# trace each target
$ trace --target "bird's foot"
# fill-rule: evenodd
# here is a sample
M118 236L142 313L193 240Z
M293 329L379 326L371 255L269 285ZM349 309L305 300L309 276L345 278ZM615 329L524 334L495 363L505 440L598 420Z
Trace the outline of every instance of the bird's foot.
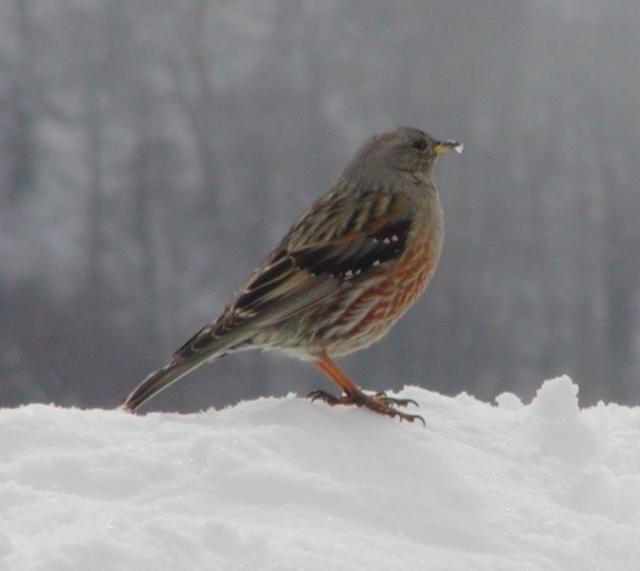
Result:
M418 406L417 402L411 399L399 399L388 397L385 393L380 392L370 396L363 392L359 392L352 395L344 394L340 396L336 396L322 390L316 390L311 392L308 396L312 401L321 400L332 406L339 405L348 405L364 407L374 412L394 418L411 422L418 420L426 426L423 416L410 414L398 410L393 406L407 406L411 404Z
M415 400L411 399L403 399L391 397L387 396L385 392L379 392L374 395L374 398L379 399L383 402L391 406L405 407L409 405L413 405L419 408L419 404Z
M310 392L307 396L312 402L320 400L332 406L340 404L356 404L352 402L345 402L345 398L346 399L350 398L345 395L341 397L337 397L325 391L321 390L315 390Z

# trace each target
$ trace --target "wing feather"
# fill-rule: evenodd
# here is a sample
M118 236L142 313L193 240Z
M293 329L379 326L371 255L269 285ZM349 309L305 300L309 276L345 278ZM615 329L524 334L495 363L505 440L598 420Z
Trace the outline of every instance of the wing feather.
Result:
M353 197L331 192L314 204L293 227L281 243L247 281L225 312L220 322L226 329L240 325L259 326L275 325L317 305L334 295L346 281L356 279L377 266L398 258L404 252L412 224L411 209L405 196L365 192L354 209Z

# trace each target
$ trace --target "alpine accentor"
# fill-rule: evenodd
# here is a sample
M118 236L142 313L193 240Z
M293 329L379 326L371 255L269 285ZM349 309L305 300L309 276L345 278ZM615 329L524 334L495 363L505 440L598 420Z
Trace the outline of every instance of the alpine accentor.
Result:
M135 388L121 406L132 412L157 393L204 363L231 352L249 349L276 349L311 361L341 388L339 396L316 390L310 396L330 403L361 406L381 414L411 421L422 417L399 411L396 407L414 403L410 400L390 398L383 393L365 394L332 359L367 347L384 336L424 290L435 272L443 242L443 214L432 176L437 157L451 149L462 150L462 145L452 141L439 141L415 128L402 127L372 136L357 152L329 191L315 202L293 226L280 243L246 281L216 320L202 328L179 349L164 367L150 375Z

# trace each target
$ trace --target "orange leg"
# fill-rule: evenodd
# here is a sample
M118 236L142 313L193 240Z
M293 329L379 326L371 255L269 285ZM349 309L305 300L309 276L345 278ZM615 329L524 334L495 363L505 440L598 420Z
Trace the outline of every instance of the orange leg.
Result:
M315 365L319 369L342 389L344 395L336 397L322 390L314 391L308 395L313 401L318 399L326 402L331 405L343 404L365 407L374 412L412 422L417 419L424 423L424 419L418 415L407 414L397 410L391 405L404 406L411 404L418 406L416 402L410 399L395 399L387 396L383 393L378 393L372 396L365 394L345 372L341 370L338 366L327 354L323 354L315 359Z
M362 393L360 389L348 375L342 371L339 367L327 354L324 354L315 360L315 366L319 369L342 389L346 395L353 397Z

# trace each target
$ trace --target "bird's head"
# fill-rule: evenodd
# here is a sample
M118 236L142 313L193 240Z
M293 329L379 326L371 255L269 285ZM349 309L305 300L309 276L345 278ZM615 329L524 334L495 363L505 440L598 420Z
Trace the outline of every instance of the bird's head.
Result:
M377 134L369 138L358 151L350 164L351 167L381 167L416 174L431 175L436 161L439 156L452 150L462 153L463 144L449 140L438 140L421 130L409 127L400 127L395 129Z

